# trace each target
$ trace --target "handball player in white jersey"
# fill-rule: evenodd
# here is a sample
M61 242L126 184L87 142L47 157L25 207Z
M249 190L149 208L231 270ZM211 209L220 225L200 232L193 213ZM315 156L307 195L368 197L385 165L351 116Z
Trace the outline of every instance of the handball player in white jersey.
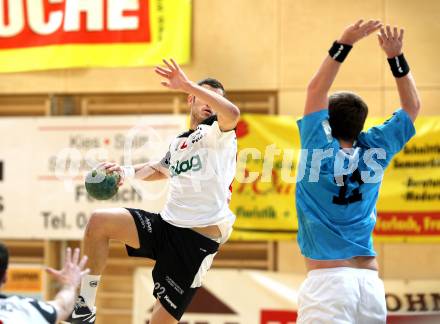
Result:
M101 274L104 269L109 249L109 239L118 240L126 244L128 256L151 258L156 261L153 272L155 304L153 310L150 324L160 324L177 323L190 303L206 272L209 268L220 244L225 242L230 234L235 217L229 208L230 186L235 174L237 145L234 129L240 117L240 111L236 106L224 97L225 93L223 86L219 81L209 78L196 83L189 80L182 70L174 60L168 61L164 60L165 67L156 67L155 72L164 79L162 85L171 89L182 91L188 94L188 104L191 109L190 130L179 135L171 142L167 154L161 161L131 166L120 166L113 163L104 163L103 168L120 172L122 181L130 177L150 181L169 178L170 186L168 198L162 211L158 214L132 208L116 208L96 210L91 216L85 232L84 241L84 252L89 258L88 266L91 272L82 280L80 293L74 310L70 319L70 323L94 323L96 309L94 305Z

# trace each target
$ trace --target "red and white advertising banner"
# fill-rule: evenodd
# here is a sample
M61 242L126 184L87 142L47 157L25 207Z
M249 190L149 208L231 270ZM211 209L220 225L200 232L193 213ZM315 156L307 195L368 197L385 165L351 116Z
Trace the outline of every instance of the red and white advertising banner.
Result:
M174 57L180 64L188 63L190 56L191 14L191 0L0 0L0 72L14 72L63 68L90 67L144 66L159 64L163 57Z
M180 323L191 324L201 323L208 324L291 324L296 323L297 313L297 299L299 287L305 277L300 275L262 271L213 269L208 272L204 285L197 292L185 315L181 319ZM416 281L385 281L386 294L388 311L388 323L399 324L429 324L440 323L440 280L418 280ZM138 268L135 273L134 280L133 324L143 324L148 323L155 300L152 294L154 286L151 274L152 268Z

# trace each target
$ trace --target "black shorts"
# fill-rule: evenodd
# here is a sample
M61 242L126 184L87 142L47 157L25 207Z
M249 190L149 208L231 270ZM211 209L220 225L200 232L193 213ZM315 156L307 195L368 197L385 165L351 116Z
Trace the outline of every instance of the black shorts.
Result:
M126 245L128 255L134 257L144 257L156 260L156 262L152 272L154 284L153 295L160 300L162 305L176 320L180 320L183 314L190 303L198 287L191 287L196 278L200 273L199 271L203 261L208 257L218 251L219 245L220 244L190 229L177 227L170 224L163 220L159 214L150 213L143 210L137 209L125 208L130 212L134 219L138 233L140 245L139 250Z

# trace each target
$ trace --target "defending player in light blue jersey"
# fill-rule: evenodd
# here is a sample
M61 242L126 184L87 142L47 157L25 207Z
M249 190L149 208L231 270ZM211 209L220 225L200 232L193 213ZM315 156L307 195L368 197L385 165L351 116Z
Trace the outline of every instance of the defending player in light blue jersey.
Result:
M392 159L415 133L413 123L420 110L420 103L414 81L402 52L403 29L383 27L380 21L371 20L365 23L360 21L346 28L339 40L334 43L324 61L308 86L304 117L298 121L303 152L301 162L305 164L305 174L298 181L296 189L296 203L299 225L298 242L305 258L308 275L300 290L298 299L299 315L297 323L386 323L386 307L383 283L378 276L378 268L371 235L376 221L376 204L384 170ZM380 29L379 42L386 55L397 84L401 106L386 122L362 132L368 112L367 105L359 96L351 92L338 92L328 96L328 92L342 63L355 42Z

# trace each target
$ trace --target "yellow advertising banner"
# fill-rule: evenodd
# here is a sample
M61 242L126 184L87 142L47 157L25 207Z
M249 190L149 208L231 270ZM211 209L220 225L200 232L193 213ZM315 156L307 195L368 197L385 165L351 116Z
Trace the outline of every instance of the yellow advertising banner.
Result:
M0 72L16 72L79 67L129 67L155 65L161 62L163 57L172 57L182 64L188 63L190 58L191 14L191 0L99 0L79 1L75 0L45 1L5 0L0 3L0 9L4 14L0 20Z
M233 187L231 208L237 217L232 238L244 240L285 239L294 239L298 228L295 207L295 187L297 167L300 154L300 141L296 118L287 116L244 115L237 128L239 151L237 158L237 175ZM440 117L419 117L416 122L416 134L399 154L395 156L385 172L377 206L378 216L374 234L377 241L398 242L440 242ZM384 118L369 118L366 124L366 128L382 123Z
M277 239L290 239L294 238L297 228L295 205L295 172L300 150L299 136L295 118L286 116L243 115L242 119L237 126L236 132L238 141L237 172L233 187L231 209L237 217L233 232L232 239L254 240Z
M419 117L415 122L416 134L398 155L394 157L386 171L380 193L377 207L378 211L378 216L375 231L375 236L382 241L440 242L440 117Z

